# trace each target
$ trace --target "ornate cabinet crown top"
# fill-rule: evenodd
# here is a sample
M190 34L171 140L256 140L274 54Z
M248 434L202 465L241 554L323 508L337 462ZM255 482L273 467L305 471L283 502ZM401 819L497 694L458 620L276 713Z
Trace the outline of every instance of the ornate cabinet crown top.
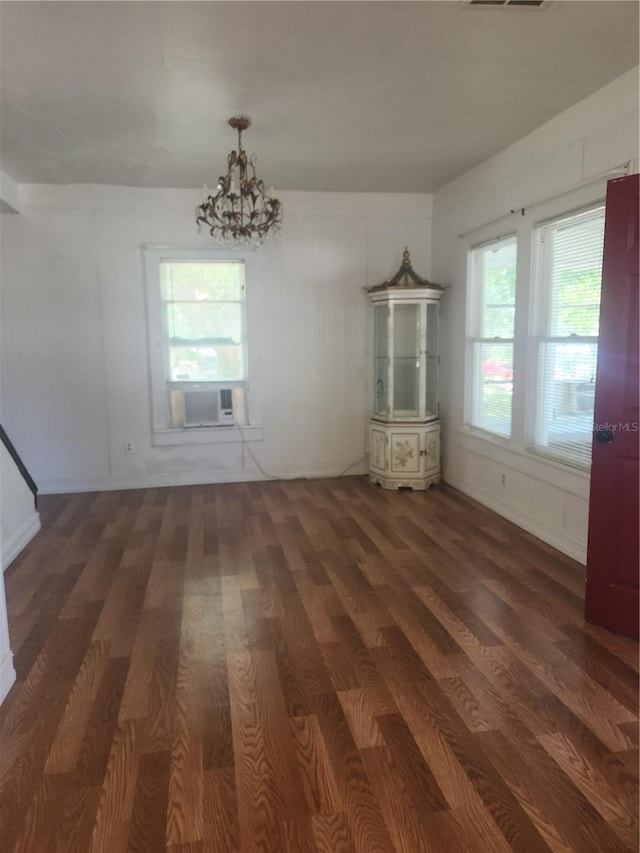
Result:
M426 287L442 291L446 289L446 286L433 283L424 278L420 277L412 268L408 247L404 248L402 263L398 271L394 276L378 285L368 288L368 292L373 292L385 290L392 288L424 288Z

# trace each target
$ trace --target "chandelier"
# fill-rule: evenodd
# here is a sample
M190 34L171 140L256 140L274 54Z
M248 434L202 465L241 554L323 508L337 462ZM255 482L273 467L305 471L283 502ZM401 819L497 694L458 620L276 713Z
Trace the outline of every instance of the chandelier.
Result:
M256 155L248 157L242 146L242 132L252 124L247 117L233 117L227 123L238 132L238 150L232 150L227 158L227 174L219 177L215 195L211 194L205 185L203 203L196 207L196 221L199 229L202 224L209 228L209 233L219 245L232 247L259 246L272 234L280 232L282 225L282 203L265 192L263 181L257 178L255 169Z

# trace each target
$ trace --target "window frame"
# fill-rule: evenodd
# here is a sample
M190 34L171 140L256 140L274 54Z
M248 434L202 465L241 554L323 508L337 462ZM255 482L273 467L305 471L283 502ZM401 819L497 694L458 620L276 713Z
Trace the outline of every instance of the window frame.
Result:
M467 324L470 310L470 271L469 258L472 247L515 233L518 240L513 401L511 438L507 440L479 428L470 426L468 421L470 376L468 349L466 339L461 360L452 366L464 386L464 393L455 409L456 430L460 446L481 457L499 461L500 465L555 484L587 500L590 469L569 464L557 457L530 451L528 439L530 421L534 416L531 390L537 380L531 356L531 331L533 248L533 230L538 224L567 216L576 211L595 208L605 203L607 180L600 177L535 200L526 208L519 203L520 199L507 198L510 211L458 234L459 247L455 254L456 276L465 293L465 305ZM459 335L466 335L468 326L460 326Z
M471 244L467 247L467 317L465 386L466 384L464 423L468 431L481 434L490 440L509 445L513 434L513 398L514 388L518 301L518 268L520 247L518 232L511 231ZM512 308L514 316L512 337L506 338L496 336L489 338L482 334L485 317L484 302L485 283L484 277L479 287L474 267L476 257L480 251L513 241L515 250L515 287ZM502 432L492 429L477 416L480 410L483 383L476 381L481 372L481 367L477 365L476 351L478 346L491 343L510 345L512 357L512 379L511 414L508 433Z
M164 263L205 263L242 265L242 298L234 300L230 299L206 300L206 304L240 305L240 344L242 367L242 375L236 378L194 379L172 377L171 356L172 347L167 309L167 304L203 304L192 300L178 299L167 299L162 292L162 276L160 271L162 315L166 382L174 386L202 384L229 386L238 383L246 384L248 380L248 358L247 335L246 306L246 271L244 262L239 259L216 259L210 258L204 259L162 258L158 261L159 271Z
M532 222L530 231L531 247L531 285L529 311L529 332L527 346L527 359L529 367L529 381L527 387L525 426L525 450L531 456L568 467L576 471L590 473L591 459L580 458L580 454L549 449L548 444L542 443L541 436L545 429L543 421L548 407L545 401L545 371L543 349L550 345L578 345L595 346L593 385L595 390L595 367L597 363L599 336L571 334L561 335L553 333L554 318L558 315L553 306L554 295L552 265L553 257L549 249L545 250L540 247L547 229L564 224L569 225L578 218L593 216L601 212L603 240L604 240L605 202L604 197Z
M250 357L248 316L248 282L253 266L246 254L213 249L142 245L146 303L151 425L152 443L156 445L175 444L196 444L260 440L262 436L259 413L259 402L254 388L250 388L250 377L255 378ZM168 333L161 279L161 264L171 262L217 262L242 263L244 270L244 292L242 318L242 337L244 378L236 380L175 380L171 379ZM181 386L198 386L244 388L245 413L246 421L239 426L235 423L203 426L173 426L169 409L169 389Z

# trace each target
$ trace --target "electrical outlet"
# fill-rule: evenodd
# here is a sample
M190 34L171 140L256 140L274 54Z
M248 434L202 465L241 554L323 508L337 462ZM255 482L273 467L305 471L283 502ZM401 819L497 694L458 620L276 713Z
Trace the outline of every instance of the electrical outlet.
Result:
M126 441L124 444L124 453L127 454L133 454L134 452L134 445L132 441Z

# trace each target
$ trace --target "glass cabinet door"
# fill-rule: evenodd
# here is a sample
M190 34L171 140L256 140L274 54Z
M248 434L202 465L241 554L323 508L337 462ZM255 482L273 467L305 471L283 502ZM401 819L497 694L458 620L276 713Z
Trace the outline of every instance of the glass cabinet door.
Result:
M439 345L438 338L438 304L434 302L428 302L426 306L426 352L425 375L425 416L437 416L437 403L438 349Z
M419 371L420 367L419 346L419 303L397 304L393 306L393 417L417 417L419 413Z
M374 312L374 414L387 416L388 412L388 400L387 371L389 354L388 349L388 318L389 308L385 305L376 305Z

